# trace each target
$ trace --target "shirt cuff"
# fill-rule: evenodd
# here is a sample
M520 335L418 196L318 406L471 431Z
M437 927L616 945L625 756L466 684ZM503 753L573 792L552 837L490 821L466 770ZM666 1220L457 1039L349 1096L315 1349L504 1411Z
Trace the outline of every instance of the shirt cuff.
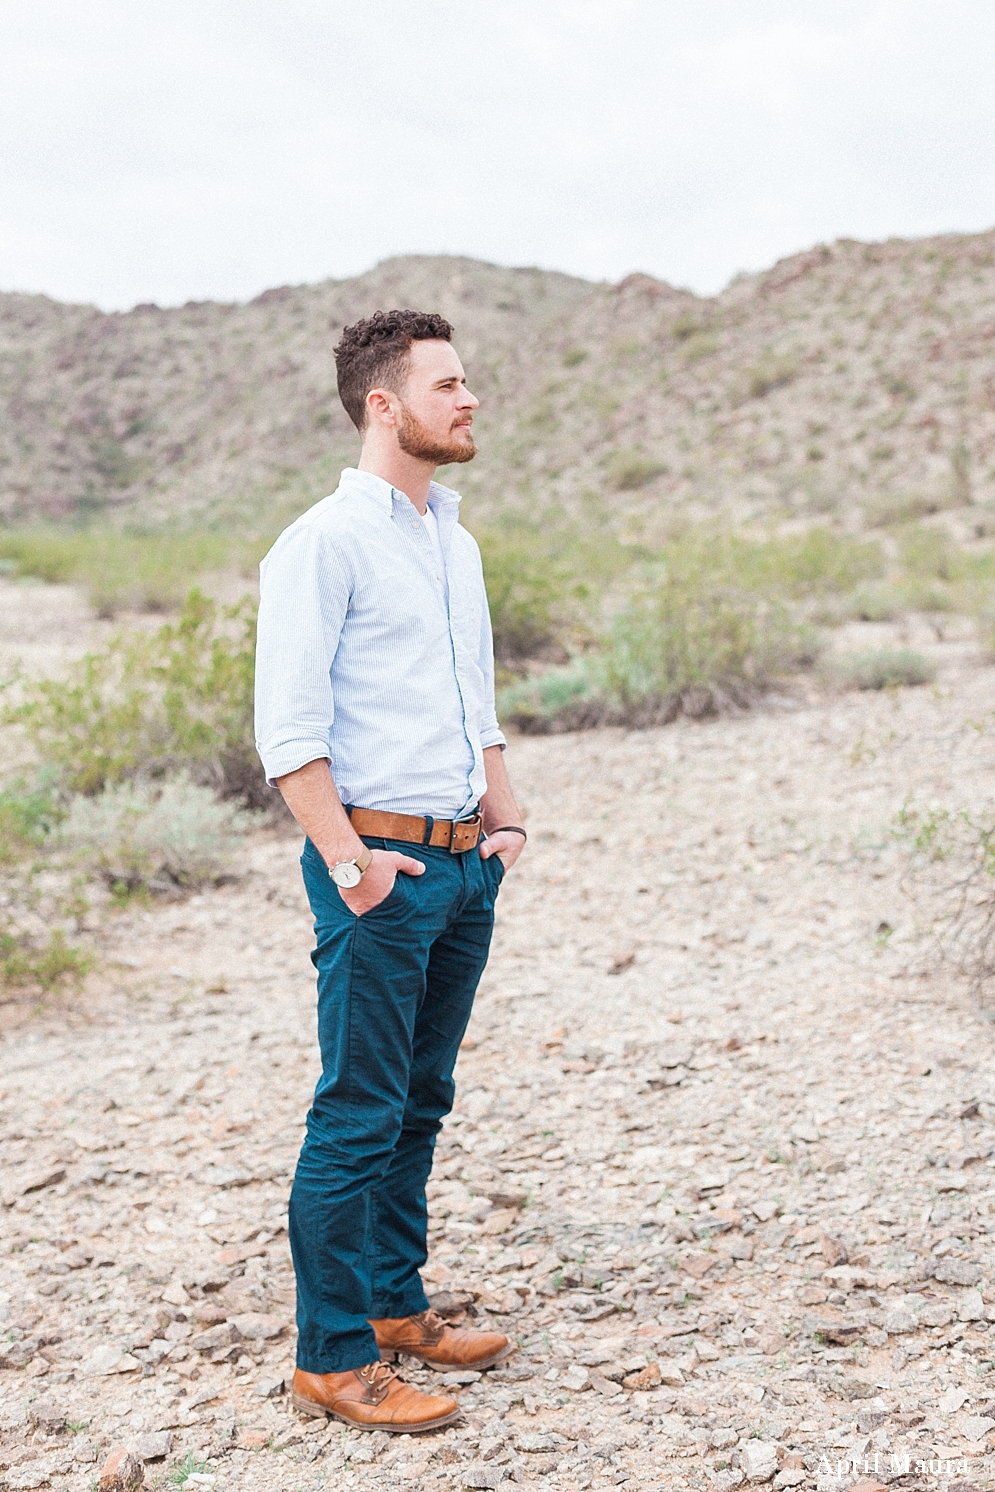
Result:
M286 743L270 751L264 751L257 746L257 750L263 763L267 784L274 788L277 784L277 779L296 771L313 761L323 759L330 760L328 742L306 741Z
M481 731L481 746L483 750L496 745L504 749L507 747L507 739L498 726L496 725Z

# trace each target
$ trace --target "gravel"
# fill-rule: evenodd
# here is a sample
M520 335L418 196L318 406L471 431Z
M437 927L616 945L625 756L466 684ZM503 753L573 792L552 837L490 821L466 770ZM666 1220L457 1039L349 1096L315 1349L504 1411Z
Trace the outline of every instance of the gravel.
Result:
M995 673L952 660L938 691L807 699L719 722L514 742L510 761L528 814L529 852L502 888L495 948L459 1064L457 1105L441 1136L431 1190L429 1290L446 1298L450 1319L506 1329L520 1342L516 1357L463 1386L411 1364L410 1379L459 1396L463 1422L432 1437L367 1436L293 1413L285 1390L293 1369L293 1279L286 1238L286 1201L316 1067L309 917L297 871L298 841L280 830L255 835L240 881L182 902L117 912L97 930L103 961L77 1000L1 1007L3 1208L0 1218L0 1465L8 1485L86 1489L113 1445L148 1453L147 1482L190 1456L224 1490L344 1487L493 1487L508 1479L550 1489L850 1485L838 1464L859 1457L928 1459L938 1446L967 1457L972 1482L993 1423L995 1111L992 1024L961 981L930 960L918 910L903 893L904 852L890 825L905 800L976 806L990 799L991 737L975 728L995 707Z

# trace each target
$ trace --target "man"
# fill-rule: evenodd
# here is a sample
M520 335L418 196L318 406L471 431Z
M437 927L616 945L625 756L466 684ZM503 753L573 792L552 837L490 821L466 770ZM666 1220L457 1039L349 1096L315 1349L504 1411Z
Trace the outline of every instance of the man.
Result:
M261 566L256 688L257 745L269 781L277 785L307 837L301 863L315 923L319 1042L323 1061L290 1200L290 1238L298 1286L298 1363L292 1399L300 1411L333 1415L358 1428L411 1433L448 1424L459 1415L456 1400L405 1384L386 1361L403 1352L439 1369L488 1367L513 1350L501 1333L453 1329L429 1309L418 1270L426 1258L426 1187L437 1133L454 1097L453 1068L487 956L499 881L521 852L525 836L503 762L504 739L495 716L491 631L478 547L458 522L459 496L432 481L437 465L473 459L472 416L479 402L468 390L448 322L435 315L392 310L345 329L336 354L340 398L363 438L358 469L344 470L336 493L318 503L281 535Z

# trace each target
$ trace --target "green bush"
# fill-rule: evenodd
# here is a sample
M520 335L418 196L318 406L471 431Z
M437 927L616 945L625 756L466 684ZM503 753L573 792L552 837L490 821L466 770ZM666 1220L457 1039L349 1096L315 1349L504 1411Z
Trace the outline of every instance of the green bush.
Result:
M494 638L495 655L499 664L515 667L525 660L551 650L561 633L575 623L579 614L577 605L586 588L576 579L576 567L571 556L565 555L556 535L527 527L515 526L507 529L485 528L474 531L480 546Z
M111 616L121 609L161 612L179 608L194 576L230 566L241 550L225 537L211 532L135 534L106 530L72 530L41 526L0 531L0 561L8 573L38 578L50 583L77 583L86 586L91 603L101 616Z
M93 795L109 784L135 778L162 779L184 771L225 798L239 798L247 804L271 807L273 796L265 786L253 743L252 712L255 625L255 608L247 599L233 607L219 608L196 589L189 593L179 620L152 633L123 632L101 651L86 655L65 678L26 684L24 702L7 710L5 718L22 722L33 739L43 760L58 769L68 790Z
M231 870L240 838L251 825L251 818L229 803L219 802L211 790L182 775L159 786L135 781L107 786L98 797L75 796L57 833L57 841L98 872L118 894L162 890L172 886L191 888L218 881Z
M598 649L569 666L514 686L501 693L501 715L524 730L574 729L605 723L647 725L665 722L680 712L702 715L726 702L745 703L779 674L812 661L817 651L813 632L793 615L787 604L745 584L738 562L746 552L753 559L755 552L734 544L709 544L696 537L676 541L665 551L666 559L609 622Z
M797 362L790 357L770 355L764 358L756 365L743 370L741 398L748 399L762 398L772 391L790 384L798 376L799 370Z
M959 572L958 556L949 533L945 528L914 526L902 535L899 544L899 553L902 566L909 575L918 579L948 581L956 580Z
M63 815L51 775L30 789L21 778L0 792L0 867L8 867L22 861L40 848Z
M833 660L831 666L832 676L844 687L865 690L877 690L891 687L916 686L932 682L936 678L937 667L934 661L908 649L881 649L845 655Z
M67 943L64 933L57 929L44 939L37 940L0 929L0 991L33 988L47 994L65 984L78 985L93 966L94 958L90 951Z
M63 929L57 925L44 932L27 931L28 926L37 926L38 876L45 865L40 856L64 813L50 775L31 788L20 779L0 791L0 998L4 991L32 988L47 993L66 983L78 983L93 964L89 951L67 943ZM75 914L75 897L48 889L44 911L50 922L57 923Z
M631 491L640 489L668 470L667 466L637 450L617 452L608 463L608 475L613 485L620 491Z
M893 585L883 584L861 586L847 599L847 614L854 619L870 622L885 622L894 620L902 613L904 597Z

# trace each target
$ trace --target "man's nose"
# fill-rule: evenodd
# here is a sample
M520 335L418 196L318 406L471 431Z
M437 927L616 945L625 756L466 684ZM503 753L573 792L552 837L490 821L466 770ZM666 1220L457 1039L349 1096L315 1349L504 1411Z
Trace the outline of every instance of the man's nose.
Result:
M479 407L479 400L464 386L462 390L458 408L462 409L475 409Z

